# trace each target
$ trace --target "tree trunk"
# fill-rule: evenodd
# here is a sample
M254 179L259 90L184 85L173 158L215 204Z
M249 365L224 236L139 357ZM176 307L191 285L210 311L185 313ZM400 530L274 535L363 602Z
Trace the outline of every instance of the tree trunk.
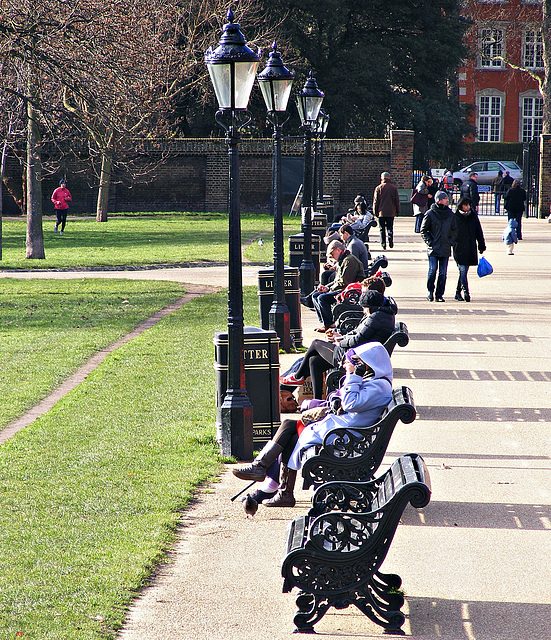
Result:
M106 222L108 218L108 205L112 167L112 151L110 148L102 151L102 159L99 189L98 194L96 218L98 222Z
M41 177L42 169L41 162L40 135L35 112L30 99L27 108L28 123L27 128L27 219L26 252L26 259L45 259L42 223L42 190Z

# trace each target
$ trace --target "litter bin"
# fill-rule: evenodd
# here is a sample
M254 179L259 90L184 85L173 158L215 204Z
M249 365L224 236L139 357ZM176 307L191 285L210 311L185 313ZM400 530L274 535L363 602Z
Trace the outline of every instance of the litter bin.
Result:
M312 218L312 234L318 235L322 240L325 235L327 228L327 217L325 213L315 212Z
M327 224L331 224L333 220L334 216L334 202L332 196L324 195L321 203L318 202L316 206L316 210L323 213L327 216Z
M300 233L289 237L289 265L293 267L300 267L303 258L304 244L304 233ZM315 275L315 282L319 283L320 261L320 248L321 238L317 234L312 234L311 242L312 250L312 260L314 265Z
M285 301L289 309L290 317L290 332L295 347L302 345L301 308L300 301L299 272L298 268L286 266L284 270L284 281ZM274 268L270 267L258 271L258 290L261 327L265 330L269 330L269 314L272 304L274 296Z
M280 423L279 400L279 339L275 331L268 331L255 327L244 327L244 353L245 387L247 395L253 408L253 445L255 449L260 448L275 435ZM215 351L216 391L216 429L218 442L222 441L222 423L221 410L227 387L228 359L228 331L215 333L214 339Z

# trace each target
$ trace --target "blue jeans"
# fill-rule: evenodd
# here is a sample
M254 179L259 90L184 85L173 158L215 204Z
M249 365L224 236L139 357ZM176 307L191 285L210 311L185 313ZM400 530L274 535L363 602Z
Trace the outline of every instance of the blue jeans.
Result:
M449 257L445 257L429 256L429 267L427 279L427 288L430 294L434 294L436 298L443 297L446 283L448 260L449 262ZM436 279L437 270L438 272L438 278ZM434 291L435 285L436 280L436 291Z
M468 285L468 281L467 277L469 269L469 265L463 265L457 264L458 269L459 271L459 275L457 287L457 291L460 291L462 288L465 292L469 292Z
M336 297L341 291L322 292L314 291L312 295L312 301L319 320L326 329L334 324L331 308L335 300Z

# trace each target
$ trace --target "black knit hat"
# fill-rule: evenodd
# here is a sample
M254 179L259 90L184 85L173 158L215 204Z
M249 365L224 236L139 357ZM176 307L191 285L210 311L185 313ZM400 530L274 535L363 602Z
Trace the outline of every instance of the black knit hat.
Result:
M359 299L359 304L364 308L368 308L379 307L383 305L384 301L384 297L379 291L373 290L369 290L363 293L362 293Z

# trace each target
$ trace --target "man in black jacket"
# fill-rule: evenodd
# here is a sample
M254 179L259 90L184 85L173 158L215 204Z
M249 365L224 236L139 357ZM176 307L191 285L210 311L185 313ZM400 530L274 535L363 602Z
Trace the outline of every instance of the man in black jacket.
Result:
M478 212L478 207L480 198L477 185L478 175L476 172L471 172L468 179L461 185L460 192L460 198L469 198L471 201L473 210Z
M457 224L452 211L448 205L449 200L447 192L439 191L435 196L435 202L425 214L421 227L421 235L426 244L429 262L429 267L427 279L428 301L445 302L443 296L446 283L448 262L457 231ZM435 279L438 270L438 280Z

